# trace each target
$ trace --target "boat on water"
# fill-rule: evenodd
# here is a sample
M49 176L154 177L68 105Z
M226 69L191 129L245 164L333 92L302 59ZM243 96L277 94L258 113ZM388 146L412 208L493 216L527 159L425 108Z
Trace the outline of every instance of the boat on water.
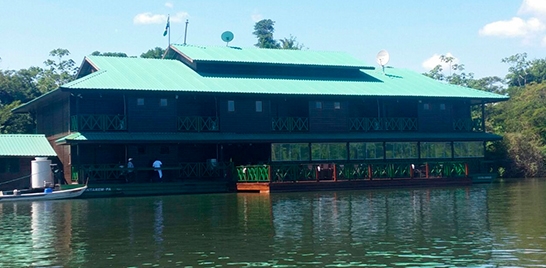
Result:
M51 188L46 188L39 192L33 191L24 191L20 190L6 191L0 191L0 202L29 201L57 200L62 199L69 199L78 197L84 193L87 188L87 185L77 188L62 190L55 190Z

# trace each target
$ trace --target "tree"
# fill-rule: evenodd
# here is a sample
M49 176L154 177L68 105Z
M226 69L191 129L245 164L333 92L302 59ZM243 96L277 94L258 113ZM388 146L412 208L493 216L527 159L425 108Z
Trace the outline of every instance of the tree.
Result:
M506 79L508 80L508 86L517 86L521 87L527 84L528 76L527 70L530 66L530 62L527 61L527 53L518 54L520 53L502 59L502 63L507 63L511 65L509 68L509 74L506 75Z
M127 57L129 56L125 53L119 52L106 52L102 53L98 51L95 51L90 54L93 56L102 56L119 57Z
M166 50L159 47L155 47L154 49L151 49L146 52L141 54L140 57L143 58L152 58L159 59L163 58L164 53L165 55Z
M296 50L300 50L304 47L303 44L301 44L297 43L296 39L297 38L291 35L290 36L289 38L284 38L280 40L280 44L282 49Z
M49 59L44 62L47 68L42 72L41 76L38 80L38 87L43 94L73 80L76 73L78 69L75 65L75 62L71 59L65 60L66 56L70 55L70 52L66 49L57 48L59 49L52 50L49 55L58 59L56 61Z
M277 49L281 47L279 43L273 38L274 26L275 22L269 19L263 19L255 24L253 34L257 36L258 42L254 46L261 48L273 48Z

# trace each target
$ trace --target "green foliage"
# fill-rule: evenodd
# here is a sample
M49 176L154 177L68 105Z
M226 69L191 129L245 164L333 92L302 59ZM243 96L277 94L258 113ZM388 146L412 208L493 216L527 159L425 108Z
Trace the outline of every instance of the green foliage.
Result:
M269 19L263 19L255 24L253 34L258 38L258 42L254 46L261 48L280 48L279 44L273 37L274 30L274 26L275 22Z
M93 56L102 56L119 57L127 57L129 56L125 53L119 52L106 52L102 53L98 51L95 51L90 54Z
M303 44L301 44L297 43L296 37L295 37L291 35L290 36L289 38L284 38L280 40L280 44L282 49L296 50L300 50L304 47Z
M164 53L165 55L166 50L159 47L156 47L156 48L148 50L147 52L141 54L140 57L143 58L152 58L159 59L163 58Z
M45 93L50 91L60 86L73 80L76 73L77 73L78 67L75 66L75 62L71 59L66 60L65 57L69 56L70 52L66 49L60 49L60 48L51 51L49 55L52 57L56 57L56 61L49 59L44 62L47 68L40 74L37 83L41 93Z
M275 22L269 19L263 19L255 24L253 34L258 38L258 42L254 46L261 48L284 49L297 50L301 50L304 46L296 41L296 37L290 35L290 37L282 39L278 41L274 39L273 35L274 31L274 26Z

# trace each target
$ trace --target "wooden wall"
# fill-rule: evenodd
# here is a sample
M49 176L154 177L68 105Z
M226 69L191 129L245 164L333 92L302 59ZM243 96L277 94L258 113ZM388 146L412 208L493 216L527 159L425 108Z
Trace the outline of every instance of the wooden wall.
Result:
M237 98L225 98L219 100L220 129L222 132L237 133L270 133L272 129L272 124L270 112L270 102L268 99L252 98ZM256 101L262 101L262 111L257 113L256 109ZM234 100L234 111L228 111L228 101Z
M127 97L128 131L133 132L177 132L177 100L173 94L143 94L141 95L132 95ZM160 104L161 99L167 99L167 106L161 106ZM139 106L137 102L140 97L144 100L144 104Z
M420 132L453 132L453 104L446 102L422 101L418 106L418 127Z
M10 157L11 161L18 161L19 166L19 170L15 172L2 172L3 168L4 167L0 167L0 190L4 190L23 189L30 188L31 180L30 176L31 174L31 162L35 157ZM16 181L5 183L12 180Z
M47 136L53 135L61 133L65 133L69 131L70 120L69 97L70 96L66 95L58 98L44 106L39 109L36 114L36 127L37 133L45 134Z
M309 131L317 133L322 132L348 132L348 103L345 101L317 100L308 102L309 112ZM334 105L335 102L339 102L341 108L336 109ZM317 106L319 102L321 107Z

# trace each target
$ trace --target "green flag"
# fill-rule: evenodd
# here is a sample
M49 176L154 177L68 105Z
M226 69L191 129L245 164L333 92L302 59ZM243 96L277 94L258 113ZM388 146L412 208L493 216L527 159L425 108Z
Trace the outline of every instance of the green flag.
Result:
M164 33L163 32L163 36L166 36L170 27L170 17L168 17L167 22Z

